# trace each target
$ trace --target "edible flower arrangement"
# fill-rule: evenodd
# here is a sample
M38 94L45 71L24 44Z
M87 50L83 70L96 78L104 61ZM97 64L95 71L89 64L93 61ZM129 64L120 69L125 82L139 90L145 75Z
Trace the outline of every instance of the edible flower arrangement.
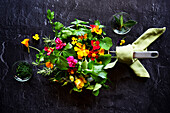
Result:
M81 92L83 91L83 89L91 90L94 95L97 96L101 88L108 88L108 85L105 84L107 80L107 73L105 69L109 68L109 63L111 60L111 54L108 54L108 51L112 45L112 39L105 36L107 34L103 30L104 26L100 24L98 20L88 27L89 23L81 20L75 19L75 21L71 22L72 25L66 28L62 23L58 22L54 22L54 12L48 9L47 13L47 17L52 27L53 33L54 31L55 36L54 38L46 37L43 38L44 42L44 49L40 50L34 47L29 45L29 39L24 39L21 43L25 45L28 49L28 52L30 52L30 48L37 50L39 54L36 54L36 61L32 63L37 66L43 65L43 69L38 69L37 73L45 76L49 76L51 81L61 83L63 87L64 85L71 84L73 87L70 92L74 91ZM32 39L39 40L39 36L37 33Z

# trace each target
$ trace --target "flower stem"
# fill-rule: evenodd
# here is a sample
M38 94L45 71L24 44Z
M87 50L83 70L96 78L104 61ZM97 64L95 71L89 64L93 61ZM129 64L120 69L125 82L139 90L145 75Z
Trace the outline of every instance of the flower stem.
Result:
M39 53L40 51L40 50L32 46L29 46L29 47L38 51Z

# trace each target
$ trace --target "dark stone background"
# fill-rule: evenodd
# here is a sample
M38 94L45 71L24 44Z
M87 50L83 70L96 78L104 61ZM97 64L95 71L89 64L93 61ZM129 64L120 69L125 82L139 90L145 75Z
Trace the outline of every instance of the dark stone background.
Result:
M170 101L170 55L170 40L169 36L170 20L170 0L0 0L0 113L92 113L90 112L99 113L169 113ZM101 90L98 97L93 96L90 92L86 91L82 93L77 93L69 94L69 86L63 87L57 84L50 83L47 78L40 75L35 74L30 81L23 83L17 82L13 77L11 69L13 63L18 60L25 60L33 61L35 58L35 53L32 49L30 55L23 51L23 47L20 42L26 37L30 37L36 33L40 34L41 37L45 35L49 36L52 32L47 20L46 15L47 8L55 11L55 19L67 26L72 21L76 18L92 22L98 19L102 24L106 26L105 30L108 36L112 38L114 46L111 49L115 48L115 42L122 37L113 33L110 27L109 18L117 12L124 11L129 13L133 19L138 22L126 36L126 44L131 43L150 27L167 27L167 31L148 48L148 50L157 50L160 54L159 58L155 59L147 59L141 60L143 64L150 74L151 78L149 79L140 78L136 77L132 70L124 64L117 64L113 69L109 70L109 77L114 84L107 83L112 87L108 90ZM37 47L42 48L42 40ZM33 70L37 70L36 66Z

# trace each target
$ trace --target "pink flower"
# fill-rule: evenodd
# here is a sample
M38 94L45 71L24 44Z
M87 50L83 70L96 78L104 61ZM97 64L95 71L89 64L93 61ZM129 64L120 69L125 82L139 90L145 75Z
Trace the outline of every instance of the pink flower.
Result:
M44 50L47 51L47 55L49 56L54 50L53 48L49 47L44 47Z
M67 59L69 66L70 67L75 67L76 63L77 65L78 60L74 59L74 57L73 56L69 56Z
M58 38L55 40L56 44L56 49L59 50L57 49L62 49L64 45L65 47L66 45L66 43L63 43L61 39L60 41L60 38Z

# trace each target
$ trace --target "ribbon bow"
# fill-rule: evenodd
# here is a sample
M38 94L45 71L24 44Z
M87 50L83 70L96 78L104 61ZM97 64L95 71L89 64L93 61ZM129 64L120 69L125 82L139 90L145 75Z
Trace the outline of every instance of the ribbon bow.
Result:
M137 58L133 58L133 55L134 51L147 51L147 47L161 35L165 32L166 28L165 27L163 28L151 28L149 29L144 33L135 41L131 44L124 46L117 46L116 48L116 52L117 60L115 62L108 64L108 65L112 65L112 68L116 63L118 60L119 62L127 64L134 72L137 76L142 77L148 77L148 78L150 77L148 72L147 71ZM106 66L107 67L107 64Z

